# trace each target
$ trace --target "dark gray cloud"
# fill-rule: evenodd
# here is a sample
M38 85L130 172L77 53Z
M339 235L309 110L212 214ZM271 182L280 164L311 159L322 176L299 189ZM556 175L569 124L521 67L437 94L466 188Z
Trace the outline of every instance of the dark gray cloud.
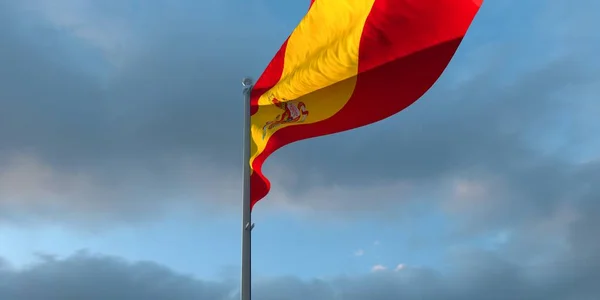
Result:
M226 299L231 287L218 283L197 281L189 276L176 273L162 266L149 262L143 262L132 264L118 258L110 257L91 256L84 253L80 253L61 261L52 257L42 257L42 262L24 270L17 271L9 269L0 269L0 276L2 280L0 286L0 298L5 299L38 300L99 299Z
M527 265L517 264L505 259L497 252L462 250L449 255L446 271L408 266L399 272L383 271L361 276L343 276L306 280L302 280L295 277L255 278L254 298L267 300L294 300L298 299L331 300L381 300L404 299L438 300L481 299L515 300L520 299L543 300L595 300L600 292L597 282L600 278L599 245L593 229L600 225L597 216L600 211L597 199L589 199L586 203L591 209L569 228L570 246L559 258ZM6 264L0 264L0 298L10 300L128 299L174 299L233 300L239 298L236 292L237 280L204 281L185 274L181 274L153 262L142 262L132 263L117 257L93 255L83 251L63 259L40 255L39 262L21 269L15 269Z
M68 210L92 212L100 219L111 217L128 218L139 211L176 205L172 199L193 198L219 199L220 204L237 200L241 113L238 79L245 74L259 74L294 24L281 25L283 19L299 19L303 12L271 11L265 7L228 1L208 6L181 2L161 2L133 13L124 2L87 0L90 9L78 11L59 9L74 6L67 1L50 2L37 0L22 6L2 2L0 12L0 125L0 216L9 220L43 216L55 219ZM281 150L267 164L266 172L276 183L271 202L292 202L301 209L364 212L390 211L399 201L420 200L426 196L443 202L449 197L443 186L457 180L484 181L490 209L468 215L494 226L529 220L532 216L550 214L557 207L576 198L568 194L597 179L583 176L585 167L571 160L583 149L598 149L588 142L600 128L593 120L599 76L596 57L599 41L592 33L597 21L590 13L597 4L590 2L565 9L566 0L546 2L527 1L523 6L497 2L486 2L467 40L441 82L421 101L397 116L378 124L347 133L301 142ZM399 193L409 186L411 194ZM279 178L291 169L293 174Z
M258 73L271 57L262 48L276 49L285 37L276 18L270 18L250 4L235 3L239 10L230 11L233 1L207 4L161 2L133 13L118 1L87 1L82 5L64 1L52 2L33 0L21 4L1 2L0 19L0 100L0 209L3 220L62 218L72 210L88 212L90 218L131 218L133 211L160 210L161 203L175 206L176 198L234 198L214 195L239 190L237 169L240 164L242 99L240 80L247 73ZM262 22L249 22L260 18Z
M254 72L269 59L258 54L250 40L258 44L277 45L281 39L242 33L235 26L246 21L247 17L233 24L212 24L220 28L218 33L202 28L188 29L190 17L161 30L151 31L151 39L124 45L132 48L133 55L115 69L105 71L100 67L89 66L90 62L80 61L70 56L72 51L87 55L92 64L110 68L110 63L100 56L103 49L87 49L86 40L72 38L70 30L54 28L26 14L22 25L10 18L5 19L1 37L5 42L1 52L2 62L2 149L4 153L28 150L56 168L72 169L114 166L125 167L129 164L136 166L151 164L153 168L167 156L220 154L219 163L235 164L231 160L238 160L240 118L241 111L240 78L247 72ZM151 20L149 31L162 23ZM247 45L245 55L239 45ZM208 16L212 11L208 10L202 16ZM179 14L186 12L178 9Z

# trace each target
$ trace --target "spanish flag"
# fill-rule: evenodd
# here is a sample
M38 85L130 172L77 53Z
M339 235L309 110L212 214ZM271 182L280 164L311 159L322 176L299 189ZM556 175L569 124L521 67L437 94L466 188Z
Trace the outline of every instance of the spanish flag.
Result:
M270 183L261 170L264 161L276 150L290 143L305 139L349 130L379 121L399 112L417 100L435 83L450 61L462 40L481 5L482 0L313 0L307 14L284 43L253 87L250 95L251 119L250 165L251 169L250 186L251 207L268 194Z

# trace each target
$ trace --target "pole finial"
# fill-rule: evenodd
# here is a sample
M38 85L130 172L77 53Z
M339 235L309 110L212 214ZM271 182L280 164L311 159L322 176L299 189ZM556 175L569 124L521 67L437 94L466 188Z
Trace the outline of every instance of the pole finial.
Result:
M253 79L249 77L244 77L242 80L242 85L245 87L249 87L253 85L254 83Z

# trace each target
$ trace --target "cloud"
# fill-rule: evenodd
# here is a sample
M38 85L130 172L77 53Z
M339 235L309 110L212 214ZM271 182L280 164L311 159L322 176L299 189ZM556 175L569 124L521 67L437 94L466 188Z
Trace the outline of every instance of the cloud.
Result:
M122 220L153 218L166 206L173 205L180 199L218 206L238 198L239 187L241 104L240 78L249 73L257 73L270 57L258 51L262 47L276 49L283 39L273 18L266 18L251 4L234 4L245 13L226 10L231 1L197 4L187 1L164 1L130 10L135 1L60 1L30 0L0 4L0 38L5 46L0 49L0 161L4 188L0 197L1 221L26 218L50 221L75 221L63 215L91 215L101 206L97 219ZM275 36L261 34L268 28ZM253 17L263 22L248 22ZM25 193L20 186L27 185Z
M372 272L378 272L382 271L387 270L387 267L383 266L384 265L376 264L378 265L374 265L371 269Z
M219 204L221 209L237 205L238 193L234 192L238 185L234 179L224 175L215 167L212 175L220 176L219 180L193 168L197 164L191 159L173 160L171 173L158 175L142 170L130 170L129 174L122 173L116 181L85 172L69 172L55 168L29 155L16 155L0 168L0 221L16 223L22 226L27 226L52 222L75 223L100 228L105 226L108 219L118 223L123 220L130 222L158 219L172 211L180 209L208 209L207 205L202 208L185 198L216 197L226 201ZM170 190L152 184L158 181L172 181ZM139 187L144 187L145 193L139 195ZM147 207L150 202L153 206L152 210ZM131 198L127 197L135 194L139 196ZM137 214L144 211L143 215Z
M436 269L404 267L401 272L378 272L356 276L343 276L304 280L293 277L263 278L255 275L253 292L254 297L267 300L274 299L298 300L303 299L330 300L339 299L352 300L373 299L377 300L408 299L439 300L477 299L485 295L486 299L594 300L600 291L594 279L600 276L600 264L586 260L589 256L575 257L584 253L573 252L569 259L531 266L521 266L502 259L493 253L477 251L473 252L466 251L449 257L452 267L443 273ZM38 262L22 269L16 269L5 265L0 268L0 299L12 300L112 299L116 300L161 299L186 300L191 299L218 300L229 300L238 299L237 289L238 281L229 279L206 281L190 275L182 274L153 262L130 262L118 257L105 256L82 251L65 258L58 258L46 255L40 257Z
M39 263L22 270L0 270L0 277L3 281L0 285L0 298L8 300L36 300L81 299L150 299L172 299L176 300L199 299L228 299L228 294L231 290L231 286L224 283L199 281L190 276L176 273L169 269L154 263L149 262L129 263L115 257L94 256L82 252L62 260L50 257L42 257Z
M402 270L405 269L405 265L403 264L399 264L395 267L394 271L396 271L397 272Z
M373 272L363 276L305 280L289 277L255 279L257 299L374 299L497 299L592 300L600 294L595 279L600 277L600 241L596 238L600 211L600 162L598 158L600 66L597 59L600 43L597 37L599 2L586 0L575 6L564 0L546 1L487 1L457 56L441 80L427 96L402 113L379 124L328 137L299 142L276 153L264 169L275 185L272 193L257 209L289 209L309 217L377 217L382 223L420 216L413 203L442 211L454 229L449 240L483 236L487 251L451 247L447 265L438 269L404 266L401 272ZM37 222L113 224L159 218L164 211L198 204L204 209L229 209L238 204L241 137L240 77L259 73L304 11L282 13L252 2L214 1L155 1L152 6L136 7L134 1L25 0L12 2L0 1L0 160L0 222L17 222L24 226ZM119 258L81 253L65 258L42 257L39 263L18 270L0 258L0 298L8 300L101 299L235 299L237 281L204 281L153 263L131 263Z
M363 256L365 253L365 251L361 249L359 249L355 251L354 254L355 256L360 257L358 256Z
M0 53L0 162L5 189L0 197L2 220L30 219L69 222L78 221L63 215L83 215L98 210L97 220L132 220L157 217L166 206L193 202L230 209L239 191L241 104L239 81L243 75L259 73L304 12L299 9L279 15L268 6L228 1L215 2L159 1L151 6L135 7L133 1L33 0L0 4L0 38L4 41ZM273 194L256 208L290 209L312 217L317 212L342 217L386 215L392 220L412 214L405 206L422 201L444 207L451 213L466 218L464 228L498 228L544 217L578 198L567 191L582 190L593 178L584 176L587 166L574 158L599 147L590 142L600 130L596 120L599 73L595 64L598 41L589 33L597 22L590 12L598 3L594 1L564 10L565 1L523 3L536 9L523 9L511 2L487 2L451 66L441 80L425 98L394 118L348 133L300 142L278 152L266 165L265 172L274 180ZM27 185L29 193L18 194L18 185Z

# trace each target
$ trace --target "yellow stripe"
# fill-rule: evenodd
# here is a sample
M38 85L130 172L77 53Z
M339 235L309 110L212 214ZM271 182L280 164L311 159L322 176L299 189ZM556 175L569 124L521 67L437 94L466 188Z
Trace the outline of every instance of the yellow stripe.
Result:
M305 17L293 32L288 40L285 56L283 73L278 84L261 96L258 102L260 106L258 110L252 117L252 124L251 131L253 141L251 151L251 163L259 153L263 151L270 136L276 131L292 124L286 124L268 132L263 140L263 127L267 122L274 119L284 111L271 103L272 99L276 98L281 101L297 100L305 103L309 114L303 124L318 122L332 116L344 106L351 96L356 83L355 76L358 70L358 53L363 28L375 0L319 0L314 3ZM325 90L321 88L331 86Z

